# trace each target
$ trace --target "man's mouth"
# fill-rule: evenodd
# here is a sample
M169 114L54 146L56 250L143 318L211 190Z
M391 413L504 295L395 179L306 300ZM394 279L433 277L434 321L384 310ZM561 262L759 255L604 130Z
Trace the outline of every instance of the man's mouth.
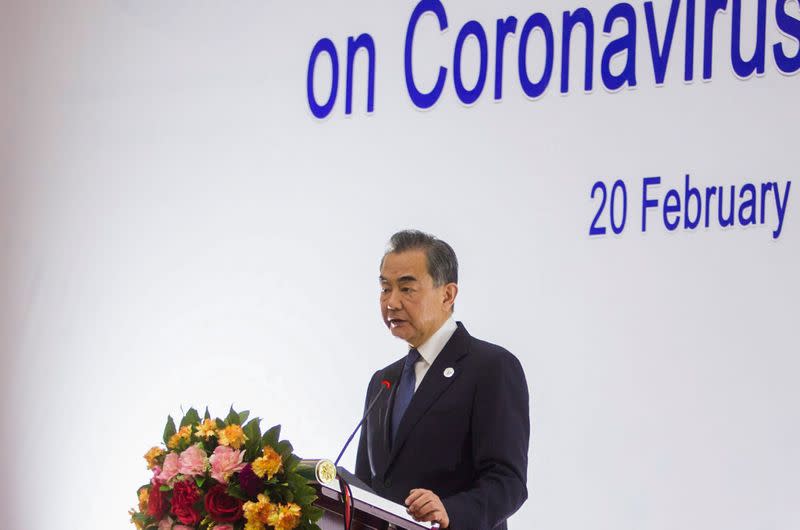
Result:
M387 321L389 322L389 327L392 328L399 326L405 323L407 321L400 319L395 318L391 318Z

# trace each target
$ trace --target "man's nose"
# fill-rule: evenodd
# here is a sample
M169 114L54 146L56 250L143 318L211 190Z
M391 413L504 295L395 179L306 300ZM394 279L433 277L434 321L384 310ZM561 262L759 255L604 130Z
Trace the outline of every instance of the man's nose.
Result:
M398 290L391 290L388 297L386 301L386 305L388 310L397 310L402 308L402 302Z

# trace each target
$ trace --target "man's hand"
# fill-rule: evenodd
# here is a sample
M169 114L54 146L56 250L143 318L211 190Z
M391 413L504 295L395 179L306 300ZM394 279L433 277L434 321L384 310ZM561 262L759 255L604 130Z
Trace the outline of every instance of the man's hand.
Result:
M436 494L429 490L423 489L412 489L404 502L407 507L407 512L416 520L422 522L437 522L442 529L449 528L449 518L445 508L441 500Z

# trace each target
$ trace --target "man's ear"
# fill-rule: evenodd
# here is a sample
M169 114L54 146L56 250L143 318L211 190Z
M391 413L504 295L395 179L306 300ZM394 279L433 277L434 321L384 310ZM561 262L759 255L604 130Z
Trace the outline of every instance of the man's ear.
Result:
M443 304L451 311L458 293L458 287L456 283L451 283L444 285L444 295Z

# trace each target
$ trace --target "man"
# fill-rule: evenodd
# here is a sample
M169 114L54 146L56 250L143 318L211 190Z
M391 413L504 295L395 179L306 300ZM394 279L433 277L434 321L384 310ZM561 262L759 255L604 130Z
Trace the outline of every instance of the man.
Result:
M366 403L370 403L388 379L392 391L381 394L362 428L356 464L356 475L380 495L407 506L408 511L416 520L435 522L442 528L457 530L507 529L505 520L517 510L527 498L526 479L529 432L528 388L519 360L503 348L471 337L463 325L453 320L453 309L458 290L458 267L455 254L448 244L426 233L408 230L393 235L380 267L380 303L383 320L393 335L408 343L408 355L374 374L367 389Z

